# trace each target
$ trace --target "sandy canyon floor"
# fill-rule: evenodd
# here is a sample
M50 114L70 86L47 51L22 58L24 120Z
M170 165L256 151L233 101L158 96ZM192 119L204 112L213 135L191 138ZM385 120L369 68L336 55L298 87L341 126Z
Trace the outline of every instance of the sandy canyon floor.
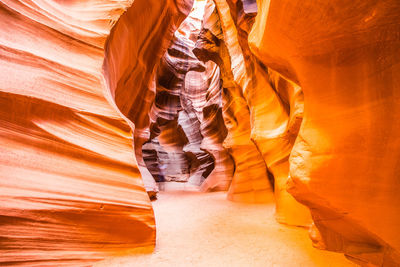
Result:
M160 193L157 201L153 202L157 225L157 245L155 250L152 254L128 255L110 258L98 263L94 266L145 266L205 266L209 267L214 266L258 266L262 267L277 266L289 267L294 266L308 267L321 266L336 267L357 266L348 260L341 254L318 250L312 247L307 230L296 227L290 227L277 223L274 217L274 203L262 204L253 204L233 203L226 200L226 193L221 192L211 193L203 193L170 189Z

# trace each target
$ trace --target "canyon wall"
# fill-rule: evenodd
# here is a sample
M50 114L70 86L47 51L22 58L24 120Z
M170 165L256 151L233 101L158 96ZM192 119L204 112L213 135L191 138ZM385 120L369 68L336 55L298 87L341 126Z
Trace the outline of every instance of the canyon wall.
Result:
M208 1L204 18L200 39L195 51L204 61L212 60L219 64L223 72L223 79L225 106L225 119L230 135L223 143L230 148L237 167L227 198L237 201L254 202L270 201L271 192L268 177L273 180L277 210L276 215L278 221L293 225L308 226L311 222L308 209L296 201L286 190L286 183L289 173L289 155L294 143L302 117L303 108L302 92L299 86L295 86L284 79L278 74L261 64L250 51L247 40L248 32L252 25L258 8L255 4L245 5L240 1L219 1Z
M140 129L146 120L141 111L152 91L147 89L154 65L161 57L164 47L159 45L164 39L167 44L172 34L191 8L191 4L183 1L134 1L14 1L3 0L0 4L0 76L0 138L2 145L0 149L0 265L13 264L42 265L84 265L96 259L140 247L153 247L155 242L155 225L152 207L143 185L132 147L132 137L133 121ZM104 86L102 71L105 43L111 28L115 25L108 42L104 74L108 81L116 82L115 86ZM117 52L125 51L120 59ZM138 106L131 112L133 102Z
M397 128L399 93L399 48L400 42L399 3L392 1L377 3L357 1L349 5L331 1L320 3L284 1L232 1L217 0L208 2L196 54L205 61L212 60L219 64L223 73L225 121L229 134L233 134L232 121L238 121L234 116L248 107L251 136L242 136L240 140L252 140L261 154L268 170L274 177L277 208L277 219L281 222L298 225L307 225L310 221L307 210L288 195L287 190L300 202L310 209L314 223L310 232L315 247L342 252L357 263L364 264L370 263L381 266L397 266L399 262L399 222L398 207L400 199L398 195L397 152L400 145ZM234 107L231 95L246 101L239 107ZM229 192L231 200L237 189L234 178ZM241 152L237 158L233 152L236 164L239 158L245 158L245 154ZM252 180L247 176L244 181L248 183ZM249 187L249 191L255 192L254 187Z
M313 221L310 233L314 246L343 253L358 263L397 267L400 263L400 208L398 164L400 145L399 133L400 71L400 3L395 0L367 1L211 0L206 0L203 21L192 7L193 1L127 0L123 1L88 0L84 1L4 0L0 4L0 102L0 176L0 264L80 265L137 247L153 247L155 240L154 216L146 190L153 196L159 190L156 182L168 180L191 181L204 191L228 190L228 200L247 202L269 202L274 196L277 206L276 215L279 222L307 227Z
M150 119L150 137L143 147L145 154L143 158L154 179L160 182L174 181L187 182L192 186L197 187L201 186L201 191L220 190L228 190L233 171L233 164L228 152L222 145L226 132L222 116L222 107L219 68L211 62L203 63L196 58L192 51L198 38L202 20L205 1L196 2L191 12L175 33L172 41L161 60L155 75L156 87L155 99L149 113Z
M265 163L259 151L250 138L251 133L250 114L248 106L239 87L235 82L232 74L230 58L223 38L223 34L218 13L213 1L207 1L201 31L195 47L194 52L198 58L205 62L212 61L216 63L220 69L220 77L219 86L222 92L223 112L223 118L228 132L223 144L232 156L235 164L235 170L232 182L229 188L228 195L228 199L234 201L255 203L270 202L272 197L272 189Z
M150 160L158 150L164 155L165 163L169 160L168 152L161 149L159 140L152 140L150 124L151 107L155 99L157 87L157 71L161 59L174 37L174 33L193 7L193 0L187 1L166 1L162 4L158 1L134 1L130 9L120 19L113 29L106 45L103 69L108 93L118 109L134 128L134 145L136 157L146 189L152 197L158 190L155 179L162 179L163 174L157 174L158 178L153 176L155 171L160 172L160 163L156 159ZM179 166L186 162L182 155L175 154ZM179 167L175 170L183 171ZM147 167L151 165L150 171Z
M395 0L373 1L269 1L257 0L259 11L248 38L251 49L258 58L267 66L301 87L304 93L304 116L300 131L290 158L290 176L288 190L296 199L310 208L315 225L310 234L315 246L344 253L361 264L368 262L381 266L398 266L400 243L399 227L400 223L399 169L400 128L399 124L400 84L400 2Z

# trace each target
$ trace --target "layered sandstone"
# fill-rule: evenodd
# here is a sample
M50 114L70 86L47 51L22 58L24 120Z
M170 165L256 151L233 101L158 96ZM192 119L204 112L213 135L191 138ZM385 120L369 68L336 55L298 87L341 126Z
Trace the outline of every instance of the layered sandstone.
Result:
M289 155L294 143L302 116L302 93L300 87L293 85L258 62L248 47L247 36L257 10L256 5L238 2L224 1L208 2L207 9L203 24L202 37L197 47L199 57L205 60L209 59L217 61L224 71L223 80L224 80L226 105L231 111L226 113L226 124L231 125L231 114L241 114L240 123L246 123L243 134L237 135L235 140L225 139L226 146L231 140L232 154L238 166L240 161L245 162L246 172L253 172L259 174L259 179L254 179L254 175L245 175L239 180L234 179L229 192L231 199L243 201L268 200L268 183L266 167L273 178L277 208L277 220L283 223L306 226L311 222L308 209L303 206L293 199L286 190L286 183L289 173ZM260 162L257 169L252 166L257 160L249 160L247 155L251 151ZM232 127L230 131L234 135L236 130ZM244 190L251 194L241 194ZM239 144L246 144L246 146L238 147ZM243 196L236 199L235 195ZM259 196L254 198L254 192ZM253 146L253 150L248 148Z
M133 125L126 117L140 126L147 116L137 118L129 112L121 98L134 92L139 92L139 97L145 97L149 90L140 90L127 80L114 78L120 74L114 67L119 63L121 73L128 71L127 66L138 65L137 73L152 73L151 69L165 48L144 46L152 35L154 39L168 41L167 31L171 34L190 9L191 4L177 1L168 1L165 5L155 0L150 10L146 1L112 1L4 1L0 4L1 27L0 34L0 102L0 138L2 145L0 152L0 225L0 264L64 265L82 264L137 247L155 246L155 228L152 207L143 185L132 148L132 133ZM103 84L102 66L104 55L103 48L111 28L125 11L126 12L114 28L108 43L106 61L112 63L113 67L106 65L105 75L107 79L120 85L119 90ZM121 48L117 44L124 46L130 56L139 56L141 61L126 57L120 58L111 52ZM150 78L139 76L143 86L149 82ZM136 100L131 95L126 100ZM137 11L144 15L138 18ZM115 101L121 112L115 108ZM126 40L135 40L128 44ZM160 27L153 27L158 22ZM127 87L120 88L128 82Z
M153 182L167 182L172 181L187 182L196 187L201 186L201 191L220 190L228 190L233 171L233 163L228 152L222 145L227 133L222 116L222 105L219 69L213 62L203 63L192 52L200 31L205 1L197 1L189 15L175 32L167 50L160 61L154 73L155 96L148 113L150 125L140 132L146 132L147 136L143 136L144 141L135 145L142 146L142 155L143 161L153 178L152 185L147 186L149 191L158 191L157 187Z
M235 170L233 178L228 194L228 199L235 201L248 202L266 202L271 200L272 190L265 163L260 153L255 145L250 138L251 133L250 114L248 106L239 86L235 82L231 70L231 62L223 37L219 16L216 7L212 1L207 1L201 32L195 48L194 52L198 58L205 62L212 61L219 65L222 80L219 85L222 91L223 111L223 117L228 133L223 143L224 147L228 148L233 158L235 165Z
M343 252L361 263L369 262L379 265L395 266L398 262L398 217L395 211L398 204L395 167L396 161L388 159L377 166L371 162L381 161L388 151L397 151L399 143L395 137L399 129L392 127L398 112L394 109L389 112L388 107L395 107L398 100L398 75L391 75L397 71L399 39L398 4L393 1L386 1L380 4L366 3L355 3L344 12L332 2L322 5L310 3L300 4L258 1L258 11L253 8L252 1L217 1L216 5L218 14L206 15L202 33L202 44L198 45L199 57L219 61L220 66L227 65L225 73L232 72L230 78L224 77L224 82L231 80L241 89L250 111L252 138L262 154L269 169L274 176L276 185L277 213L282 213L287 222L296 223L298 209L293 199L287 198L287 190L311 209L315 224L310 234L317 247ZM318 21L323 16L324 21L310 30L309 21ZM305 105L305 119L301 126L300 136L296 138ZM359 97L355 99L348 96L348 92L356 92ZM304 15L300 18L296 15L300 6ZM249 51L247 35L250 31L250 47ZM255 24L252 28L252 19L256 14ZM292 151L294 140L297 144ZM291 173L288 177L289 162Z
M249 37L251 49L263 63L301 87L304 93L304 119L290 159L291 178L289 191L301 202L310 207L315 225L311 237L317 247L343 252L362 263L371 262L379 266L395 266L399 264L400 237L399 232L400 218L399 207L400 203L398 165L400 142L399 136L400 128L396 122L399 118L400 72L400 2L393 0L377 1L354 1L350 2L326 1L319 3L312 1L269 1L257 0L259 11Z
M197 1L189 0L131 0L107 1L3 0L0 4L0 139L3 145L0 151L0 265L83 265L106 256L139 247L153 247L155 242L154 216L146 190L152 197L158 190L157 182L172 181L190 182L204 191L228 190L228 200L247 202L268 202L275 195L277 220L283 223L307 226L314 220L310 233L315 247L342 252L362 265L395 266L400 264L399 205L397 163L400 149L399 132L400 40L400 4L396 0L340 2L336 1L218 0Z

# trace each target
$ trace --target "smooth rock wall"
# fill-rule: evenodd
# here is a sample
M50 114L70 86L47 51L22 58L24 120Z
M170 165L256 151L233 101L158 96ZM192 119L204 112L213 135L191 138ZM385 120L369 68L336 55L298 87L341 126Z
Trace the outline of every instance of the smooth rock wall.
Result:
M310 235L316 247L342 252L363 264L372 263L378 266L398 266L400 262L399 166L400 146L399 106L400 98L400 2L395 0L371 1L269 1L257 0L259 11L249 37L250 48L264 64L300 86L304 93L304 119L290 159L290 170L289 191L298 200L310 208L315 225Z
M270 201L274 184L278 221L285 223L305 226L310 223L309 209L314 223L310 232L315 247L344 253L362 265L398 266L400 262L400 212L398 162L400 147L399 131L400 65L400 3L396 0L368 1L207 0L201 32L191 31L198 21L189 19L179 27L192 8L193 1L174 0L96 1L4 0L0 2L0 176L0 265L86 265L95 260L138 247L155 245L154 217L146 190L155 194L158 189L156 183L180 171L185 180L205 181L200 189L205 191L229 189L228 198L235 201L256 202ZM191 45L173 41L180 33ZM160 80L170 69L177 72ZM177 161L176 170L165 168ZM176 60L184 49L184 61Z
M228 132L223 119L223 111L222 86L219 66L210 60L206 64L206 71L205 75L207 79L207 89L205 97L202 102L200 116L203 116L203 122L201 126L201 130L203 137L201 148L212 154L215 166L213 170L201 186L202 191L228 190L232 180L234 171L234 163L228 149L227 149L222 145L227 136Z
M195 50L199 57L205 60L211 59L218 63L223 71L223 75L225 106L225 119L231 134L224 142L226 146L232 147L232 153L237 167L235 174L238 178L233 180L229 193L229 198L233 200L252 202L269 201L271 192L268 177L272 175L275 188L275 197L277 205L277 220L283 223L308 226L311 222L308 210L293 199L286 190L286 183L289 173L289 165L288 158L297 133L294 127L302 115L301 92L299 87L294 87L277 74L269 74L267 68L258 62L249 49L247 42L247 36L257 9L255 5L244 5L240 2L208 1L200 39ZM237 127L239 123L243 125L241 129Z
M9 1L5 0L0 3L0 143L0 265L23 264L33 266L87 265L94 260L142 246L155 246L155 228L152 208L139 173L132 148L132 129L105 97L102 79L103 46L111 28L119 18L131 5L133 1Z
M217 63L220 69L222 93L223 118L228 132L222 146L227 148L233 159L235 164L235 170L232 181L228 193L228 199L235 201L250 202L267 202L271 200L272 194L272 190L265 163L260 153L255 145L250 139L250 116L248 107L240 89L234 81L230 67L231 63L228 51L225 45L218 12L213 1L209 0L206 4L202 28L194 52L198 58L205 62L210 61Z

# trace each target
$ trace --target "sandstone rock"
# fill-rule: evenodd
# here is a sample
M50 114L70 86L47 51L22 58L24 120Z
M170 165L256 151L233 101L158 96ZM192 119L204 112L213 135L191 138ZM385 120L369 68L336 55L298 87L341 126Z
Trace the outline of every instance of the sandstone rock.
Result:
M319 3L312 1L259 1L259 12L249 36L251 49L263 63L300 86L304 92L304 119L290 159L290 193L310 208L315 224L312 234L314 244L319 247L335 251L341 251L364 264L368 261L380 266L396 266L400 264L399 205L398 163L400 143L399 134L399 93L400 3L396 1L358 1L348 2L326 1Z
M147 171L142 155L142 146L150 137L149 125L150 126L149 112L155 96L156 88L155 72L161 58L169 46L175 32L181 23L188 14L194 1L167 1L163 3L156 1L140 1L136 0L125 14L118 21L109 37L106 47L103 70L107 88L106 92L110 95L111 100L134 129L135 154L144 178L145 186L148 191L158 191L157 186Z
M124 96L141 91L128 85L119 91L114 88L120 79L118 70L125 71L126 65L138 63L125 56L120 59L112 52L119 48L116 43L126 47L128 38L138 44L127 51L130 56L137 55L142 46L156 30L151 22L159 22L161 26L153 38L159 38L184 19L184 10L191 8L178 1L168 1L166 5L154 0L151 10L143 8L149 5L148 1L105 1L4 1L0 3L0 61L1 76L0 83L0 137L2 145L0 152L0 218L0 265L8 264L71 265L80 265L137 247L154 246L155 240L154 218L149 198L144 190L133 152L130 122L117 112L112 101L116 96L116 106L125 105L120 96L123 90ZM110 37L107 48L104 72L111 97L105 97L102 70L104 54L103 46L111 28L125 11ZM157 62L157 56L140 54L142 62L151 69L152 60ZM122 114L134 121L135 116L131 116L121 107ZM129 36L130 31L140 29L140 34ZM139 11L143 13L141 18L134 14ZM149 79L140 78L144 85ZM122 65L123 69L113 68Z
M361 265L398 266L400 262L398 161L400 148L399 134L400 38L400 3L396 0L368 1L229 0L185 1L128 0L108 1L2 0L0 4L0 151L0 265L84 265L113 254L125 252L138 247L154 247L155 239L154 217L149 197L154 199L158 190L157 182L176 181L194 183L203 191L228 190L228 200L247 202L270 202L274 191L278 222L307 227L311 222L310 235L315 247L341 252Z
M199 39L194 50L198 58L204 61L212 60L219 65L223 82L222 86L223 90L222 96L223 106L223 118L228 131L228 134L223 144L229 151L232 156L235 163L235 170L233 178L228 194L228 199L235 201L252 202L263 202L270 201L272 191L265 164L256 146L250 139L250 119L249 110L245 100L239 87L235 84L231 70L230 58L223 39L223 35L220 23L220 19L213 1L207 1L202 28Z
M268 182L267 173L263 163L274 177L275 195L277 206L277 217L278 221L289 224L307 226L311 222L308 210L293 199L286 190L286 183L289 173L289 165L288 158L297 134L294 125L298 125L302 115L301 94L301 88L293 86L277 74L269 74L267 69L257 61L248 46L247 40L248 32L252 25L252 21L257 11L254 4L249 1L244 4L240 1L233 2L220 0L215 2L215 8L210 1L207 7L211 10L206 11L204 27L202 34L204 41L198 45L198 50L203 45L204 49L208 49L210 58L220 57L220 64L225 72L223 83L232 88L227 90L232 96L225 105L231 107L231 102L241 98L240 107L236 107L236 113L241 113L242 124L247 121L247 134L239 136L240 140L233 140L234 147L242 143L255 146L253 152L249 154L251 150L244 147L233 149L232 154L236 162L242 161L246 162L254 174L243 177L236 186L234 179L230 191L231 195L242 190L249 191L259 188L265 189ZM263 175L252 187L242 185L249 183L256 174ZM260 155L264 158L256 168L250 165L255 163L254 158ZM244 196L241 201L255 201L250 197ZM268 193L261 191L263 195L262 199L267 200ZM217 51L216 47L220 47L219 56L214 55ZM201 51L198 57L202 58ZM225 124L230 125L229 121ZM228 143L229 139L224 142ZM219 44L223 41L223 45Z
M192 51L200 29L202 17L205 2L199 1L195 5L190 13L177 30L155 73L155 84L156 92L154 101L149 111L150 123L148 141L143 145L144 160L155 180L159 182L169 181L188 182L193 185L200 186L202 191L219 190L228 190L233 171L233 165L229 152L221 145L226 136L226 129L223 122L220 79L218 67L211 62L205 64L198 60Z

